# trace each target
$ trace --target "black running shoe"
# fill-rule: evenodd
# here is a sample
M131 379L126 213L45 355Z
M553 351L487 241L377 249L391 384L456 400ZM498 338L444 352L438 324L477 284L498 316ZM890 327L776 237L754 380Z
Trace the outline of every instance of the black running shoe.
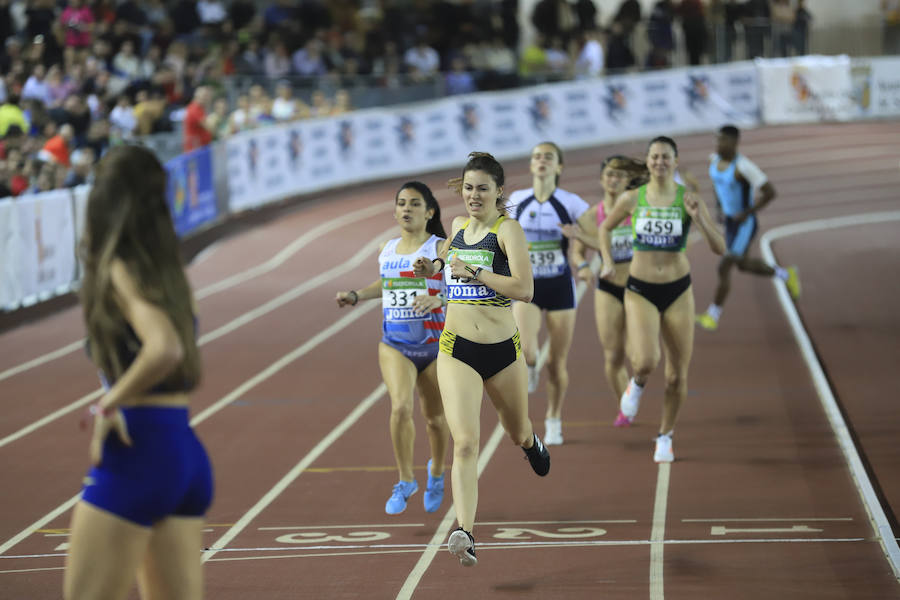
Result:
M546 476L550 469L550 456L548 451L537 435L533 433L534 442L531 448L523 449L535 473L541 476Z
M460 563L464 566L474 566L477 562L475 551L475 545L473 536L468 532L459 527L450 534L448 542L448 548L451 553L459 559Z

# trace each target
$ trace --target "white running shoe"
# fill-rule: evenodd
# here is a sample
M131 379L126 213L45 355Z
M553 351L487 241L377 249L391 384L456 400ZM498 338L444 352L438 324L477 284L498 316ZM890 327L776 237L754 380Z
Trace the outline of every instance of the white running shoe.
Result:
M533 393L537 390L539 382L540 372L537 366L532 366L528 365L528 389L529 393Z
M542 442L546 445L563 445L563 437L561 429L561 419L545 419L545 435Z
M634 378L630 379L625 391L620 401L620 412L632 422L637 415L639 408L641 395L644 388L635 383Z
M674 457L672 445L672 438L671 434L660 434L656 439L656 443L654 455L654 461L658 463L670 463L674 461Z

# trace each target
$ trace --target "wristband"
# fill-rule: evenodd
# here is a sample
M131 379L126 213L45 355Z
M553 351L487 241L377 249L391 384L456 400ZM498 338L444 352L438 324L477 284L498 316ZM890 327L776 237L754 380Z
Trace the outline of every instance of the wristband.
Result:
M480 267L480 266L476 268L474 273L473 276L473 280L474 278L477 282L479 274L483 271L483 267Z
M88 409L89 414L93 416L101 415L105 418L109 418L114 414L116 409L113 407L103 407L99 402L89 406Z
M444 269L445 265L445 261L441 257L437 257L433 259L432 258L432 263L434 263L434 261L440 261L441 265L440 264L440 268L436 269L436 272L440 272Z
M471 265L467 265L466 264L465 269L472 277L472 279L476 279L477 277L477 271L470 266Z
M584 261L577 266L576 270L580 270L584 268L589 267L589 263L586 261Z
M353 295L353 302L350 304L354 306L358 303L359 297L357 292L353 290L352 290L348 293Z

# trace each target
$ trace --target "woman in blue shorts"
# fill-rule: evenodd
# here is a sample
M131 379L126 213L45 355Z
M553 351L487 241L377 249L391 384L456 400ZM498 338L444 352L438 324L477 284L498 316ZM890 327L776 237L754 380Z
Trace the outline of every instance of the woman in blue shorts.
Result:
M713 252L720 255L725 251L724 240L711 219L707 206L697 195L675 181L674 174L678 164L676 143L668 137L656 137L649 145L646 163L650 174L649 182L620 196L599 229L599 242L603 265L600 278L610 280L616 273L612 244L613 232L630 215L631 221L633 255L625 288L624 299L629 358L634 374L620 401L620 411L629 422L635 418L644 386L660 359L660 336L665 350L665 392L661 423L654 454L655 462L673 462L672 434L679 411L687 395L687 375L693 348L694 300L690 274L690 265L685 253L690 227L695 224Z
M444 325L444 288L442 275L415 277L412 263L420 256L437 257L440 245L446 236L441 222L440 209L430 189L422 182L412 181L403 184L395 196L395 217L401 228L401 236L382 243L379 256L380 278L363 289L337 293L338 306L355 305L361 300L381 298L383 310L383 334L379 347L379 364L391 401L390 431L399 477L385 506L386 514L399 514L405 510L409 499L419 488L413 472L415 429L413 421L413 393L417 388L432 456L427 465L427 483L422 502L427 513L437 511L442 501L444 489L444 465L449 436L436 376L436 361L440 336Z
M203 520L213 495L212 471L206 452L190 427L188 417L189 394L200 381L201 365L195 338L195 321L192 294L180 260L178 243L166 202L166 172L151 151L135 146L122 146L112 149L98 165L95 182L89 196L82 249L85 271L81 292L90 356L101 372L107 392L91 409L94 419L90 456L93 466L85 479L82 497L74 511L64 578L64 598L71 600L98 598L114 600L127 597L136 577L143 599L200 599L203 594L201 558Z

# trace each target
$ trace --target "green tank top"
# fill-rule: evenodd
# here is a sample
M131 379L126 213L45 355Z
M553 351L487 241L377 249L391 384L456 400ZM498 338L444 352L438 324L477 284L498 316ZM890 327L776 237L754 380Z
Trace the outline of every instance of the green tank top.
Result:
M684 252L692 219L684 208L684 201L685 186L677 185L676 199L669 207L654 207L647 202L646 195L647 185L638 188L638 200L632 216L632 227L633 249L641 251L657 251Z

